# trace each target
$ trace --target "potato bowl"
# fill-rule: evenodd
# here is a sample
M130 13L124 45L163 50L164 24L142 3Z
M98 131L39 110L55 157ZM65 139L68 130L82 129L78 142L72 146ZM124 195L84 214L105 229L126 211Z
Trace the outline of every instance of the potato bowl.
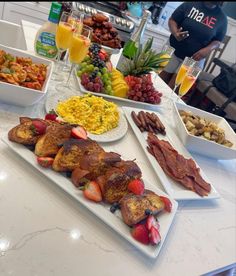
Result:
M47 65L47 76L43 86L42 90L37 90L24 87L4 82L0 81L0 102L21 106L23 107L32 105L38 102L43 97L46 95L53 68L53 62L43 58L35 56L24 51L17 49L4 46L0 44L0 49L15 56L22 57L28 57L32 59L33 63L39 63Z
M179 137L186 148L193 152L212 158L222 160L232 159L236 159L236 135L233 130L224 118L202 110L184 104L178 103L174 103L174 116ZM228 147L209 140L205 138L199 136L195 136L189 133L179 113L179 110L188 111L192 112L192 113L212 122L216 123L219 127L223 129L225 133L225 138L233 143L233 147Z

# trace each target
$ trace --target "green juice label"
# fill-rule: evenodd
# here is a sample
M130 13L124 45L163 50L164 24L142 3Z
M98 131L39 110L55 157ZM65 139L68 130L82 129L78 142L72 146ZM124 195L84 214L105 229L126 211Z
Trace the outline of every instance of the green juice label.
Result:
M42 32L39 36L37 41L36 44L36 52L40 55L49 58L55 58L57 55L58 50L55 43L55 35L52 33L46 32Z

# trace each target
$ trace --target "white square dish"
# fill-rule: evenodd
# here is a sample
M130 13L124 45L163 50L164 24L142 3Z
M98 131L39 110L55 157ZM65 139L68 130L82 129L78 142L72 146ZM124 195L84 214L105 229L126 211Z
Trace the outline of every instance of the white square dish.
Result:
M53 62L43 58L35 56L26 52L21 50L8 47L0 44L0 49L15 56L22 57L28 57L32 59L33 63L39 64L43 64L47 65L47 76L43 86L42 90L37 90L24 87L0 81L0 102L21 106L23 107L32 105L36 103L43 97L46 95L51 76L53 68Z
M174 107L176 127L178 132L178 135L184 145L191 151L211 158L224 160L229 159L236 159L236 135L228 123L224 118L202 110L183 104L179 103L175 103ZM207 120L214 122L221 128L225 131L225 135L226 139L232 142L233 146L230 148L204 138L196 136L189 134L189 133L179 113L179 110L190 111L195 115L197 115Z

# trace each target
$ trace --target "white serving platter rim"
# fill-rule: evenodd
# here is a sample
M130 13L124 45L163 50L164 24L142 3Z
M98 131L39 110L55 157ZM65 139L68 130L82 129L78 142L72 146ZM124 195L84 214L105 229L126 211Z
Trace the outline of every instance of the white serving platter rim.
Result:
M151 184L144 180L146 188L152 190L156 193L160 195L169 197L172 202L172 213L162 212L158 215L158 219L160 224L160 232L162 239L161 243L157 246L150 246L144 245L140 243L133 239L130 233L130 228L123 222L121 218L120 211L116 211L114 215L109 211L110 206L105 204L99 204L90 201L84 198L81 191L75 188L71 181L67 178L61 174L52 170L42 168L37 164L36 157L33 152L32 152L24 146L10 141L9 142L7 133L4 133L1 139L8 147L16 153L33 167L39 172L41 173L74 199L85 207L90 211L96 216L118 233L131 244L137 249L141 251L145 255L151 258L156 258L160 252L169 231L171 227L172 223L177 211L178 203L172 198L168 196L162 191L155 186Z
M132 111L138 112L143 109L132 108L128 107L122 107L123 110L130 125L133 130L136 137L150 162L152 167L161 183L168 195L176 200L196 200L201 201L214 199L218 199L220 196L201 168L200 167L180 141L174 132L169 126L162 115L160 113L153 111L160 119L164 125L166 129L166 137L158 133L158 138L163 139L169 141L172 146L177 149L179 153L183 155L186 158L192 158L196 164L200 169L201 177L211 184L212 189L208 196L202 197L192 191L186 189L164 173L162 169L155 158L148 152L147 147L146 136L147 138L147 132L142 133L133 121L131 114Z

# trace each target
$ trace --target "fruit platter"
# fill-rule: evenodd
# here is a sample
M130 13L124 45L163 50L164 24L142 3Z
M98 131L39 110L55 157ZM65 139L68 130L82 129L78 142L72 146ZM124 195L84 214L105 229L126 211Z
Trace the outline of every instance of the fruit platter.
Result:
M163 192L142 178L142 171L134 160L125 160L119 153L106 151L95 141L89 138L85 135L80 135L81 131L78 130L78 126L54 120L51 116L47 115L44 119L38 118L20 117L20 123L9 130L8 134L3 137L3 141L16 153L67 193L84 206L147 256L155 258L159 253L173 221L178 205L176 201L170 198Z
M158 106L161 102L162 93L156 90L152 80L151 71L158 68L165 58L163 59L161 54L158 54L151 50L152 40L147 42L143 48L141 47L137 55L135 60L131 61L127 66L127 70L125 72L121 72L112 66L109 56L104 49L102 49L101 45L94 43L90 46L88 55L86 57L75 72L76 77L79 90L83 93L91 93L95 95L101 94L104 97L130 103L136 102L142 106L153 105ZM146 59L141 57L145 54ZM137 60L141 60L138 63Z

